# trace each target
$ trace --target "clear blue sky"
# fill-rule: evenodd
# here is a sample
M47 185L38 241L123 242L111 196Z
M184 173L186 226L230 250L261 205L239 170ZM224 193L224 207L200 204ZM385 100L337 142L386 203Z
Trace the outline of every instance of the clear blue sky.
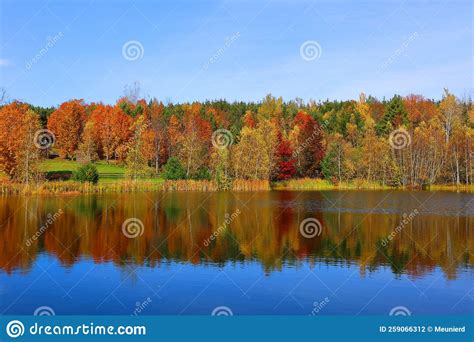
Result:
M473 10L471 1L297 1L269 0L255 1L98 1L41 1L1 0L0 86L5 87L11 97L39 105L55 105L71 98L112 103L123 94L124 85L138 81L145 95L176 102L224 98L230 100L259 100L268 93L290 100L298 97L308 100L357 98L361 91L381 98L414 93L437 99L441 97L443 87L447 87L457 95L473 94ZM305 41L316 41L321 48L319 57L309 61L301 57L300 48ZM123 45L130 41L138 41L143 48L140 58L130 61L123 57Z

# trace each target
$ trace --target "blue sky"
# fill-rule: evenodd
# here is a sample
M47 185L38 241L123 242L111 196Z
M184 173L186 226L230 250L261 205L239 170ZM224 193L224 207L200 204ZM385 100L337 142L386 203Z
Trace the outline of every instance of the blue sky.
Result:
M0 63L0 86L5 87L11 97L38 105L55 105L72 98L112 103L123 94L124 85L139 81L143 95L166 101L178 102L211 99L258 101L268 93L290 100L299 97L305 99L355 99L361 91L381 98L414 93L439 100L445 86L459 96L473 93L473 11L471 1L285 1L281 0L269 1L98 1L83 0L63 1L41 1L1 0ZM317 42L315 59L303 58L301 48L305 42ZM138 58L123 52L125 44L138 41Z

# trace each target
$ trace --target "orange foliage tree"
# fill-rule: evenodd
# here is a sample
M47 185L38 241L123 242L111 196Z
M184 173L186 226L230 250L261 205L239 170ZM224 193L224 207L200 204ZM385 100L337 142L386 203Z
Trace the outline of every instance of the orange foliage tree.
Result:
M210 122L204 119L200 115L200 104L195 103L185 109L185 115L183 119L184 123L184 127L181 151L180 152L180 158L186 170L186 176L188 177L192 176L202 167L208 165L209 155L210 157L209 149L211 142L212 129L211 128Z
M16 102L3 106L0 110L0 170L11 178L15 178L28 183L31 179L32 172L35 172L35 166L39 156L38 149L34 146L35 133L40 127L38 115L30 110L28 105Z
M60 105L58 109L52 113L48 121L48 129L52 131L56 137L55 147L56 147L61 158L73 158L80 142L82 132L84 127L86 114L85 107L83 100L71 100Z
M94 135L99 151L105 158L108 161L114 157L124 157L122 152L126 149L126 143L131 136L132 132L130 129L132 122L132 118L124 113L119 107L99 104L91 113L90 119L94 124Z
M420 95L413 95L413 94L404 98L404 104L408 114L408 119L410 123L418 125L422 121L428 122L432 118L439 115L438 109L436 107L433 101L428 100Z
M169 151L170 157L176 156L180 148L181 143L183 139L182 128L182 126L178 118L174 115L172 115L169 121L167 132L169 139Z
M146 130L143 133L143 154L147 159L152 161L155 166L155 172L158 173L160 167L166 159L167 155L166 147L167 137L167 124L164 115L164 107L162 103L158 103L156 100L151 103L149 107L144 107L146 108L143 113L147 126Z

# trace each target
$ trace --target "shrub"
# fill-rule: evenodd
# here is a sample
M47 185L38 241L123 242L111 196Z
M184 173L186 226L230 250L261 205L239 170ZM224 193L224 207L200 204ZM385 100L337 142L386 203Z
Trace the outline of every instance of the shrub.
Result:
M88 163L78 168L73 174L73 180L83 183L88 182L96 185L99 179L99 175L96 166L90 163Z
M69 180L72 178L73 174L72 172L67 170L62 170L64 171L49 171L43 174L47 181L60 181Z
M338 167L336 160L336 156L334 151L329 151L323 159L321 164L322 170L323 175L325 179L330 181L334 184L337 183Z
M211 179L211 175L210 171L206 168L203 167L198 170L196 174L193 175L189 178L196 180L209 180Z
M165 179L170 180L174 180L185 179L186 177L186 172L184 168L176 157L171 157L164 166L163 169L163 173L162 175Z

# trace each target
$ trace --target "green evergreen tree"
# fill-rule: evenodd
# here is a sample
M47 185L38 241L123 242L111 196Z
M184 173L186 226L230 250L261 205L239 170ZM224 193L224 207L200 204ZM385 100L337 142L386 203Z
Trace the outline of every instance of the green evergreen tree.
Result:
M163 172L162 176L166 179L171 180L185 179L186 177L186 171L180 162L178 158L174 157L170 157L164 166L163 168Z
M402 97L396 94L388 103L385 108L384 115L381 120L377 123L376 128L378 134L381 135L390 133L394 129L399 126L408 124L408 116L407 111L404 105Z
M96 185L99 179L99 175L96 166L91 163L89 163L80 167L75 171L73 173L73 180L83 183L88 182Z

